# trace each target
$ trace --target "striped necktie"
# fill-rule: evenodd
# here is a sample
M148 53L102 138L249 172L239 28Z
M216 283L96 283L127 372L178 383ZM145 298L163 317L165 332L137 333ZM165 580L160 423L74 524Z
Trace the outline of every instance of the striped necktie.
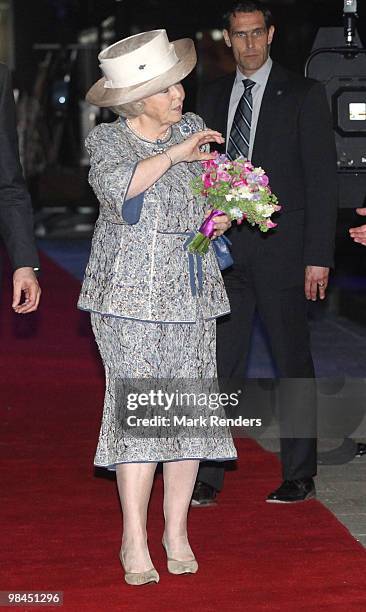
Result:
M240 156L242 156L248 159L253 105L252 93L252 89L256 83L249 79L243 79L244 88L244 92L238 104L235 114L230 134L228 146L227 155L232 161Z

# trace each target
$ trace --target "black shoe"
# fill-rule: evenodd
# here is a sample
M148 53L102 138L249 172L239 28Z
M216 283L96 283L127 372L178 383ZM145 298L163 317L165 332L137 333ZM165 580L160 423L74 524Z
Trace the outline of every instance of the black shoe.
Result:
M292 503L301 502L315 497L316 494L314 482L312 478L305 478L307 479L285 480L278 489L268 495L266 501L270 503Z
M358 443L357 446L357 452L355 456L358 457L363 457L365 454L366 456L366 444L362 443Z
M192 497L191 504L192 507L203 507L212 506L217 504L216 498L217 490L209 484L204 483L198 480L195 485Z

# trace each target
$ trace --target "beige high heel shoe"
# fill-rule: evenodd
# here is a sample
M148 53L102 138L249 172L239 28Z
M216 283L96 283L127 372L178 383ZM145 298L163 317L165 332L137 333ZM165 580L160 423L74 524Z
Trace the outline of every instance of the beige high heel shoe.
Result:
M151 583L153 582L158 583L160 579L159 574L153 566L149 570L142 572L127 572L126 573L122 549L119 555L120 561L125 572L125 580L127 584L136 586Z
M197 572L198 568L198 564L195 558L191 560L182 561L170 557L169 553L167 549L165 542L163 538L162 543L167 555L167 567L169 572L176 575L193 573L192 574Z

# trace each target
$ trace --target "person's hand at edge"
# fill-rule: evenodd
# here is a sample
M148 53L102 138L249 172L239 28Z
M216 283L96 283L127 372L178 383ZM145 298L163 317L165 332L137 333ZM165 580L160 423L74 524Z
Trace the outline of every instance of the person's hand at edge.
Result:
M29 267L22 267L15 270L13 274L13 298L12 307L15 312L19 314L25 314L37 310L40 300L41 290L33 268ZM24 296L24 300L22 303L22 293Z

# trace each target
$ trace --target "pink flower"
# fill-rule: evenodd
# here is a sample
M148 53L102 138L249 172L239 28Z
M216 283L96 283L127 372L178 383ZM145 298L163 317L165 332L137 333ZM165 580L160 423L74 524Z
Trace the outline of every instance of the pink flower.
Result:
M269 182L268 176L267 175L263 175L259 177L258 181L259 185L263 186L264 187L268 186Z
M266 222L266 226L270 229L277 227L277 224L271 221L272 220L267 220Z
M223 170L218 170L217 175L217 180L221 182L230 181L231 179L231 178L230 174Z
M237 224L240 225L242 224L245 219L247 219L247 216L244 212L242 216L240 219L237 219Z
M248 185L247 176L248 175L244 173L240 175L240 179L244 181L246 185Z
M210 174L204 174L203 176L202 174L203 185L205 189L207 189L214 186L214 182Z
M215 159L210 159L212 160L203 161L202 164L205 170L217 169L217 163Z
M281 210L282 208L283 207L279 205L275 205L274 208L275 212L277 212Z
M247 186L247 182L244 178L240 177L238 177L233 181L232 186L235 187Z

